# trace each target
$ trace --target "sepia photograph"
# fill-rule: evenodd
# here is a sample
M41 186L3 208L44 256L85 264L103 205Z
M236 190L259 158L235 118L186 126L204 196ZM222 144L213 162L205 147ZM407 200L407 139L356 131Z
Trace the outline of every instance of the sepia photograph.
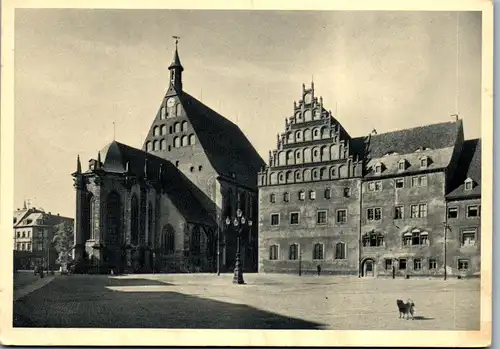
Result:
M2 343L32 345L345 345L405 346L410 335L414 346L467 346L491 344L491 269L493 157L492 2L483 1L442 2L442 7L375 7L359 0L350 5L313 3L310 9L275 1L270 4L214 1L212 8L192 2L159 1L142 5L128 0L124 5L77 2L78 6L13 1L2 20L8 29L2 35L2 137L2 301L10 306L2 312ZM145 340L141 333L154 333Z

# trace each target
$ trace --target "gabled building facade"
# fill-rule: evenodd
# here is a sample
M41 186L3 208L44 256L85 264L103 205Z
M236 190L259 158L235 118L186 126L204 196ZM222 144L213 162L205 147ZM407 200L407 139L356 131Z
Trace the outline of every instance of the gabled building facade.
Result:
M375 131L365 137L351 137L330 112L326 112L321 98L315 98L313 84L309 89L303 88L301 101L295 103L293 116L285 120L285 132L279 135L276 150L270 152L268 166L259 173L259 272L316 272L319 266L323 272L334 274L357 274L361 276L385 276L474 275L479 273L480 181L480 144L478 140L464 141L462 120L379 134ZM463 215L449 221L451 206L458 206ZM474 219L463 212L473 212Z
M257 173L264 163L253 147L238 127L184 91L182 81L183 68L176 48L170 70L169 87L154 118L142 149L136 149L115 141L104 148L95 159L90 160L88 169L83 173L79 161L74 175L77 194L77 207L75 247L75 258L96 269L114 269L118 271L215 271L218 258L222 271L234 269L236 250L237 232L223 224L227 217L234 217L239 207L246 218L257 221ZM257 269L257 228L243 230L241 238L243 268L248 271Z

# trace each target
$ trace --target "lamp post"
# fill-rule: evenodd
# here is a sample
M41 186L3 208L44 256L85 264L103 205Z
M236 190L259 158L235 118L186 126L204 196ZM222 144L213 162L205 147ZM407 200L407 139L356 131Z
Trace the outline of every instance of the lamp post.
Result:
M245 218L241 209L238 209L235 218L231 219L230 217L227 217L225 222L228 229L232 224L238 233L237 238L237 244L236 259L233 279L233 283L238 284L244 284L242 266L241 267L240 248L240 236L244 226L252 227L252 221Z
M217 225L217 244L216 248L217 262L217 276L220 276L220 227L218 223Z

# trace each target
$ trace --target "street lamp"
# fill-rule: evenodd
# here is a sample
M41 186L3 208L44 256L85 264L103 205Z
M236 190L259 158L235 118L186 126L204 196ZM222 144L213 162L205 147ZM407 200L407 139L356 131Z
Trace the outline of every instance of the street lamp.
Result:
M235 267L234 272L233 283L238 284L244 284L243 273L241 264L240 253L240 238L243 227L248 226L250 229L252 225L252 221L245 218L241 209L237 209L236 217L233 218L227 217L225 222L228 229L232 224L237 231L238 232L237 237L237 246Z

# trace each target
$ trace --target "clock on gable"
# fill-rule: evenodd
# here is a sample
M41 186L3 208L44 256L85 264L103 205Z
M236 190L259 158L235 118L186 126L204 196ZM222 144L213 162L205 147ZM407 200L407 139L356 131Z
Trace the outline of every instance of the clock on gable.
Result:
M174 106L176 102L174 98L169 98L167 101L167 106L171 108L172 107Z

